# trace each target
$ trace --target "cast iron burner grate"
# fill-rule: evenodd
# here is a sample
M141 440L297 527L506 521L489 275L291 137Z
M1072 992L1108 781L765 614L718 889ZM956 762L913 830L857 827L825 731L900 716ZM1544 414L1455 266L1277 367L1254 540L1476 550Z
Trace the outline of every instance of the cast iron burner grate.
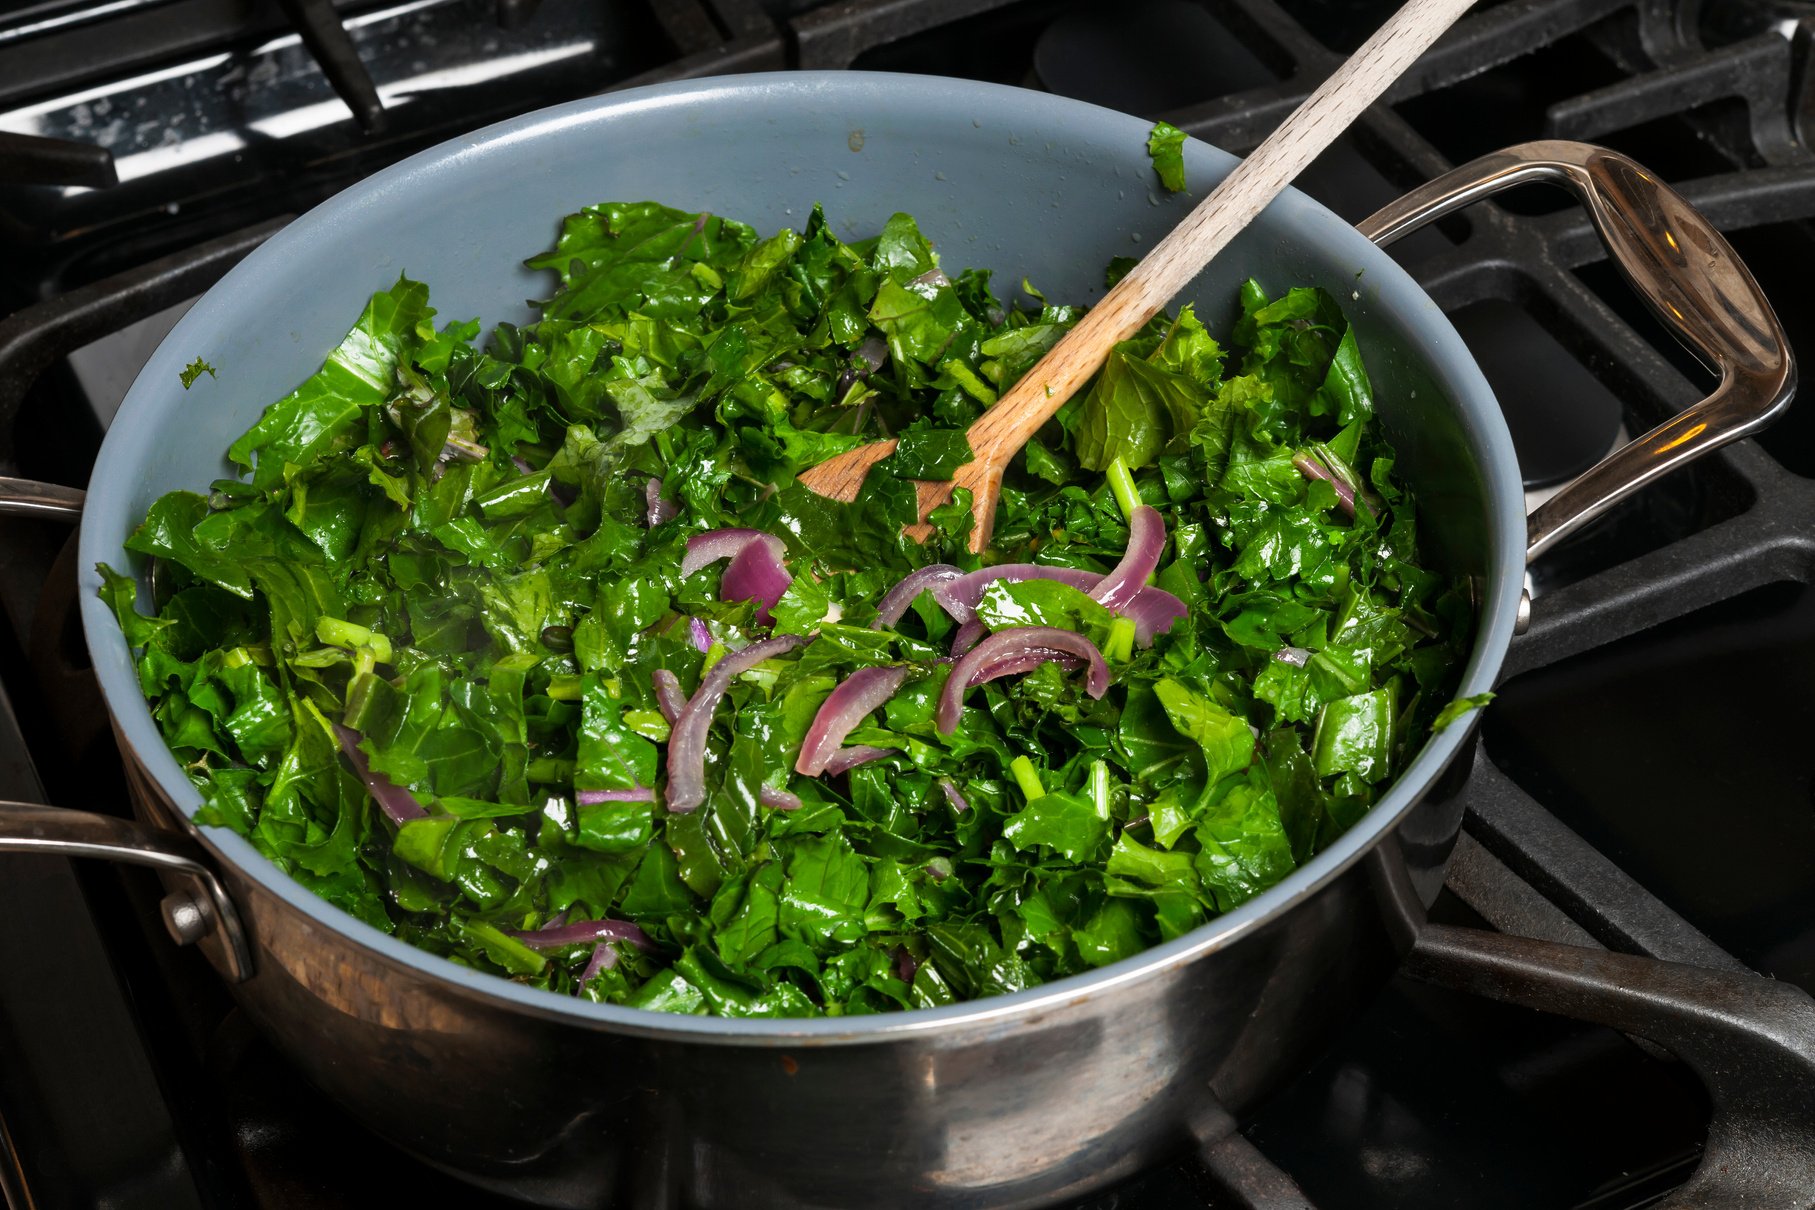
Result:
M1635 850L1594 808L1622 784L1592 752L1558 747L1541 723L1560 695L1600 692L1608 661L1664 660L1714 627L1764 626L1802 660L1815 657L1815 624L1791 631L1766 619L1815 613L1815 414L1801 408L1761 440L1734 445L1641 495L1535 569L1535 621L1508 658L1503 709L1475 754L1467 821L1435 919L1406 969L1341 1046L1236 1135L1209 1123L1200 1153L1090 1200L1089 1206L1649 1205L1706 1165L1774 1205L1815 1204L1815 1045L1793 988L1774 995L1686 918L1721 923L1692 892L1663 903L1578 831L1621 856ZM331 86L350 101L342 145L318 131L306 154L341 163L294 189L212 181L232 201L162 220L140 203L186 185L152 176L115 195L141 228L122 239L94 148L0 145L93 192L0 190L0 240L36 229L56 234L0 286L19 309L0 323L0 473L84 481L102 428L61 367L67 355L195 296L305 204L454 125L599 87L772 67L919 70L1036 86L1152 115L1237 152L1250 148L1380 20L1384 7L1323 0L1126 0L1108 22L1097 6L980 0L675 0L613 10L632 42L592 46L593 74L564 74L462 111L374 114L358 83L385 91L386 58L351 65L326 4L292 0ZM11 1205L330 1206L360 1198L469 1201L471 1192L364 1135L301 1083L238 1015L197 954L168 947L156 922L156 883L127 873L6 858L0 910L43 927L0 938L0 1189ZM1458 161L1507 142L1558 136L1607 142L1660 172L1737 243L1801 347L1815 322L1802 297L1815 258L1815 159L1800 135L1811 109L1809 51L1815 8L1789 0L1701 9L1695 0L1501 0L1466 18L1309 176L1306 189L1352 221ZM1511 193L1401 242L1393 251L1460 326L1511 413L1528 486L1556 482L1600 456L1621 426L1640 432L1700 396L1699 371L1624 294L1583 216L1537 194ZM52 525L8 520L0 533L0 797L123 804L123 782L73 619L73 548ZM1699 1069L1710 1046L1744 1076L1713 1091L1615 1033L1480 1000L1475 993L1595 1020L1666 1043ZM1583 946L1588 975L1568 988L1519 971L1518 937ZM1639 990L1669 971L1648 958L1705 967L1702 1011ZM1449 1101L1407 1085L1404 1069L1426 1065L1437 1087L1478 1066L1499 1092ZM1740 950L1767 972L1810 979L1809 968L1773 958L1812 952L1815 921L1794 940ZM1676 754L1664 729L1654 754L1701 794L1726 753ZM1600 1169L1556 1147L1556 1124L1594 1131ZM535 4L501 0L489 14L508 30L536 28ZM145 59L118 25L98 25L122 72ZM199 49L214 26L176 25L159 54ZM133 10L196 10L200 0L147 0ZM1568 806L1574 829L1521 787ZM1639 1104L1642 1124L1622 1133L1612 1121ZM254 5L234 31L277 20ZM64 204L97 221L63 223Z

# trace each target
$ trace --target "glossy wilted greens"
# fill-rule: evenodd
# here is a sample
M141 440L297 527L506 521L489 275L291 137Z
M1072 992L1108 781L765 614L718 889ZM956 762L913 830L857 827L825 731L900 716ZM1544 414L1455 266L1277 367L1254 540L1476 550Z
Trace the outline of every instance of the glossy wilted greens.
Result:
M873 1012L1006 992L1131 956L1267 889L1355 821L1415 751L1451 694L1471 620L1453 585L1417 565L1413 506L1376 435L1366 369L1340 310L1323 291L1247 289L1225 346L1184 309L1117 348L1094 385L1028 446L1005 490L989 562L1018 559L1108 571L1129 534L1106 470L1125 468L1170 535L1156 581L1190 605L1188 620L1117 661L1101 701L1055 664L974 690L952 736L932 724L954 624L926 593L895 628L871 628L877 599L908 570L936 559L972 566L963 500L937 513L938 539L921 547L900 534L915 508L912 478L946 475L969 455L961 432L1081 314L1023 287L1005 304L975 270L948 277L908 216L856 245L836 240L821 216L764 240L739 222L636 203L598 205L565 220L556 249L529 262L560 276L537 324L498 327L481 350L476 322L433 327L426 286L405 280L377 295L322 371L279 402L230 451L250 477L162 497L127 546L162 563L154 618L135 613L133 581L104 573L158 722L206 800L198 819L238 830L293 877L360 919L453 960L553 990L655 1009L733 1015ZM576 791L661 786L667 728L650 677L666 667L691 694L709 661L761 634L750 603L719 601L720 565L680 576L685 538L723 525L762 528L785 538L793 584L774 611L776 630L815 637L736 679L710 733L705 806L671 815L657 802L577 803ZM841 778L793 775L804 732L840 678L877 663L911 667L903 689L847 739L896 753ZM1074 588L1029 580L990 588L979 609L989 626L1064 625L1115 651L1109 612ZM535 951L512 936L549 921L634 920L652 939L576 987L592 946ZM851 506L814 497L794 480L801 469L885 433L903 440ZM375 806L336 743L335 723L359 732L372 770L409 790L428 815L397 826ZM679 515L648 526L650 479ZM798 811L762 806L764 786L798 794Z

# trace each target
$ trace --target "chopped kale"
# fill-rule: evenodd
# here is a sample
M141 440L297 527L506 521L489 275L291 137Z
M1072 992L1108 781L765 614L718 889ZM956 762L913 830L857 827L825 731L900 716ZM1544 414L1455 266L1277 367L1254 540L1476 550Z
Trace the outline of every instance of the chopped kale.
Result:
M912 541L916 479L946 478L971 455L962 431L1077 321L1079 307L1002 305L982 272L950 273L905 214L867 242L840 241L822 215L765 239L731 218L614 202L568 217L553 250L529 262L560 277L537 322L481 334L471 321L435 326L426 286L404 279L376 296L319 372L275 404L228 452L249 476L162 497L127 546L162 561L155 617L139 614L133 580L103 572L157 723L206 800L199 819L238 831L288 874L361 920L454 961L557 992L671 1012L791 1016L889 1011L1011 991L1122 959L1266 891L1362 815L1430 734L1481 699L1450 703L1473 616L1457 584L1418 565L1414 506L1376 429L1368 373L1341 309L1322 290L1246 288L1235 328L1213 339L1187 307L1119 344L1094 382L1030 443L1006 480L991 550L970 555L965 495L936 513L930 542ZM1092 698L1084 675L1052 661L971 687L954 728L937 720L960 623L933 587L877 625L883 595L911 571L933 564L1038 563L1069 572L989 584L972 610L985 628L1056 627L1080 633L1108 655L1108 692ZM1117 566L1144 502L1165 524L1153 585L1186 611L1141 646L1131 621L1075 585ZM903 669L889 699L833 739L869 761L824 777L795 772L833 689L868 668ZM892 434L902 445L848 505L811 494L796 476L827 457ZM665 793L692 707L709 679L724 690L703 731L704 804L670 812ZM761 530L785 542L781 580L738 554L681 574L689 537L724 528ZM603 962L592 941L525 944L526 932L612 921ZM1168 188L1182 188L1181 133L1161 124L1149 145ZM735 677L712 669L768 636L794 636ZM767 610L740 586L778 584Z
M197 358L178 374L184 390L191 388L196 380L204 373L212 377L218 377L216 368L198 356Z
M1186 187L1183 162L1183 146L1186 136L1183 131L1167 122L1159 121L1151 130L1147 143L1147 149L1155 171L1164 187L1171 192L1182 192Z

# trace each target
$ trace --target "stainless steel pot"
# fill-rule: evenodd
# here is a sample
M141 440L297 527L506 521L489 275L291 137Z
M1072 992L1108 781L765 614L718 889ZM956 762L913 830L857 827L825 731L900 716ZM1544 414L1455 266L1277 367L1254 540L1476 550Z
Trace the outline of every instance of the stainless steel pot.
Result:
M170 871L166 917L175 938L204 946L245 1009L313 1081L384 1137L470 1179L550 1204L1029 1205L1081 1193L1141 1167L1188 1138L1214 1136L1301 1063L1378 988L1415 941L1459 829L1465 727L1436 735L1366 819L1277 888L1186 936L1101 971L999 999L873 1018L798 1022L679 1018L569 1000L455 966L348 919L280 874L236 835L192 825L198 797L157 735L117 628L87 577L83 622L131 776L139 824L72 811L0 803L0 849L41 849L156 864ZM219 452L271 401L313 370L369 293L403 269L430 283L443 316L519 319L539 284L514 258L543 245L556 217L592 200L647 197L734 214L764 228L800 223L819 199L841 231L873 232L894 209L914 212L951 264L987 265L1066 300L1096 297L1107 258L1140 252L1193 201L1155 196L1142 121L1056 97L960 81L891 75L797 73L668 84L537 113L426 152L354 187L286 228L229 274L178 325L136 382L102 448L82 517L81 563L126 563L121 543L158 493L226 474ZM1771 422L1793 393L1794 363L1774 314L1724 239L1668 188L1618 154L1549 141L1490 155L1407 195L1354 230L1299 194L1285 195L1192 288L1212 331L1227 318L1239 279L1323 284L1347 301L1437 560L1477 578L1480 628L1460 692L1487 690L1531 605L1521 586L1526 561L1659 474ZM1525 520L1511 444L1486 384L1441 312L1371 240L1382 244L1486 194L1530 180L1564 185L1587 207L1618 265L1660 318L1722 377L1715 394L1606 459ZM1201 190L1228 171L1232 158L1196 143L1187 148L1188 179ZM185 393L177 372L199 354L221 370Z

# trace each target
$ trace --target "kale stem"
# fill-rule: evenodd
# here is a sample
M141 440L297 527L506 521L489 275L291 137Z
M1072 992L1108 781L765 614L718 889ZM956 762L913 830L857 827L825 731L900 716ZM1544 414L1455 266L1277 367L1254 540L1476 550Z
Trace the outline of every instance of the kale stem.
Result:
M393 656L392 646L387 637L380 633L360 625L332 617L324 616L318 619L316 629L317 638L324 644L352 649L369 649L377 663L389 663Z
M1136 630L1136 625L1133 619L1125 616L1118 616L1112 620L1102 651L1106 661L1114 663L1125 662L1132 657Z
M1010 764L1010 771L1019 787L1030 802L1043 796L1045 792L1035 767L1028 757L1022 755L1014 758Z
M553 784L564 785L572 781L575 765L573 760L549 757L538 757L527 762L525 772L526 779L530 782L538 784Z
M1095 806L1099 818L1107 821L1110 817L1110 787L1108 766L1102 759L1091 762L1089 777L1089 794Z
M1135 510L1143 504L1133 479L1132 474L1122 458L1118 455L1111 463L1106 472L1110 488L1123 515L1125 520L1132 519Z

